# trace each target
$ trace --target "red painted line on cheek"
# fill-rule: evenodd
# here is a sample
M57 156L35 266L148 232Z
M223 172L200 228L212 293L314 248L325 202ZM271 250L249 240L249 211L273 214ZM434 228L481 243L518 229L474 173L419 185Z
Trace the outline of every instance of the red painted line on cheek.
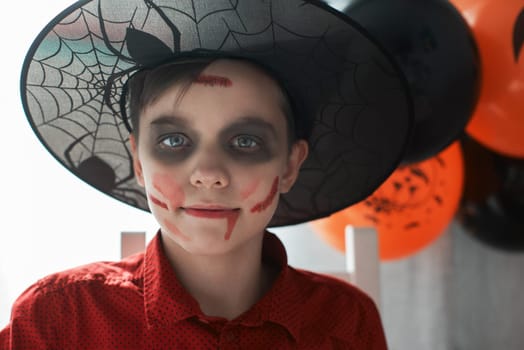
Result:
M227 229L226 233L224 237L225 240L229 240L236 225L239 215L239 211L234 211L226 215L227 221Z
M190 237L187 236L182 233L174 224L167 220L164 220L163 223L169 232L185 241L189 241L191 240Z
M216 86L223 87L231 87L233 84L231 80L229 78L225 77L218 76L212 75L201 75L193 82L197 84L202 84L206 86L210 86L212 87Z
M168 210L168 208L167 204L163 202L157 198L152 195L149 195L149 198L152 203L164 209Z
M254 213L262 212L270 206L274 200L276 196L278 188L279 179L280 178L276 177L273 182L271 189L269 193L264 200L258 203L254 206L251 208L251 212Z
M153 185L154 189L158 191L162 196L168 200L169 207L172 211L176 209L182 205L185 199L184 193L182 189L169 175L161 174L155 174L153 177Z
M254 181L245 188L241 193L241 197L244 201L245 200L255 192L258 187L260 183L260 179Z

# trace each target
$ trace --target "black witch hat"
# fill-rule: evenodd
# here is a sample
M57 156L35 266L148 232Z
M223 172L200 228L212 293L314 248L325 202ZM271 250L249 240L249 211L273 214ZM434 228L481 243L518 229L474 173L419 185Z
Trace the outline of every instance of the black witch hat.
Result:
M362 28L347 17L319 1L285 0L96 0L78 2L61 13L44 28L31 47L24 63L21 85L23 106L33 129L47 149L71 172L94 187L119 200L143 210L149 210L145 193L134 179L129 143L130 126L126 117L127 106L124 97L128 79L138 71L181 58L206 56L239 57L254 61L272 70L285 85L296 107L295 114L312 126L309 138L310 153L292 190L282 197L270 227L300 223L329 215L367 197L384 181L400 162L409 137L413 118L408 88L400 71L388 55Z

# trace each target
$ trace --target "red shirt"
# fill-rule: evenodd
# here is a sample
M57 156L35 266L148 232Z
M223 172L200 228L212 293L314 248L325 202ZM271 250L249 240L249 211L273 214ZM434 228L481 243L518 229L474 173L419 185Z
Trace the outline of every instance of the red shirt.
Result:
M164 253L161 236L157 235L148 246L145 252L117 262L100 262L51 275L39 281L24 292L14 304L10 324L0 332L0 349L54 349L58 350L75 349L127 349L310 349L349 349L382 350L387 348L379 315L373 302L367 295L345 282L325 276L289 267L284 247L275 235L267 233L264 240L263 257L280 266L281 272L268 293L248 311L231 321L205 316L196 301L178 281Z

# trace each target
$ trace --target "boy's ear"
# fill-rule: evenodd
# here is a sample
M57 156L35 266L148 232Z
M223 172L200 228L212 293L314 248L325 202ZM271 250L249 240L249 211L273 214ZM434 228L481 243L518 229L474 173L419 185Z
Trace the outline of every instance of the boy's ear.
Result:
M291 188L295 182L298 176L301 166L307 157L309 150L308 143L304 140L297 140L292 146L291 151L288 158L287 167L281 179L280 184L280 193L287 193Z
M140 160L139 160L137 147L136 140L134 134L131 134L129 138L131 149L133 161L133 168L137 183L141 186L144 187L144 181L142 168Z

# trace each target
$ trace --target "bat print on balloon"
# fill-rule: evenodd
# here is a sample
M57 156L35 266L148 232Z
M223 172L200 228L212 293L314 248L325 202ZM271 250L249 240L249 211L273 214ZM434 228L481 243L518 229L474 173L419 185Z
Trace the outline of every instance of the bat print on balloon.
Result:
M186 214L196 217L211 219L227 219L227 227L224 236L224 240L230 240L240 214L240 210L236 208L232 209L216 209L212 208L208 209L204 208L192 207L184 208L185 195L183 189L169 175L161 174L155 174L153 177L153 189L158 196L150 193L147 195L151 204L169 212L173 212L179 208L183 208ZM264 198L251 207L250 213L255 214L261 213L271 206L275 200L278 191L279 177L277 176L273 181L271 188ZM165 228L174 235L186 241L190 241L190 237L182 232L180 230L172 220L164 219L162 222ZM242 190L240 197L244 201L253 195L259 187L261 180L256 178Z
M345 237L343 233L347 224L356 227L373 227L377 230L379 242L379 251L381 260L388 260L402 258L413 254L427 246L443 233L455 214L462 194L464 174L464 167L461 148L459 142L454 142L439 154L426 160L413 164L400 166L389 177L371 196L360 202L326 218L312 222L312 226L321 237L340 251L345 251Z

